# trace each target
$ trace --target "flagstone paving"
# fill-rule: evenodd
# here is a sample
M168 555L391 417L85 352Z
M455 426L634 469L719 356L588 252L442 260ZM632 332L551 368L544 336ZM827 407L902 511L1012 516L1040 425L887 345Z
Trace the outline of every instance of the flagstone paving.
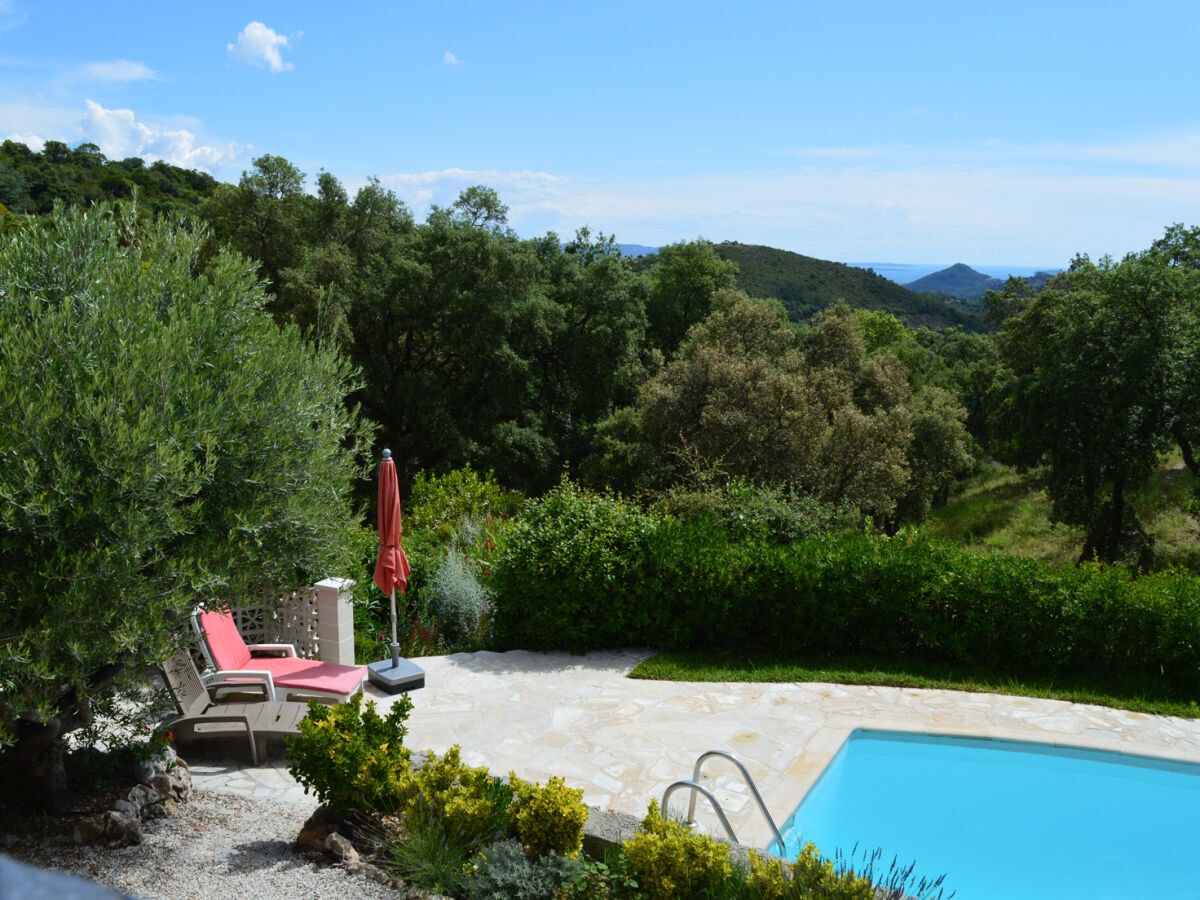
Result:
M554 775L583 790L586 804L639 815L674 782L691 778L694 761L707 750L725 750L747 767L777 824L783 824L852 729L871 728L1027 740L1148 755L1200 763L1200 721L1148 715L1060 701L947 691L822 684L681 683L632 680L625 674L650 653L633 650L582 655L524 652L456 654L415 660L426 670L426 688L413 693L407 746L441 753L458 743L465 763L542 782ZM305 801L303 790L287 772L282 745L273 745L265 764L255 767L234 753L187 755L196 787L251 797ZM765 848L772 835L734 766L719 758L706 762L701 780L718 798L741 842ZM705 830L720 835L720 824L700 798L696 816ZM367 694L381 709L398 699L367 685ZM681 790L672 797L672 809L684 809L688 794Z

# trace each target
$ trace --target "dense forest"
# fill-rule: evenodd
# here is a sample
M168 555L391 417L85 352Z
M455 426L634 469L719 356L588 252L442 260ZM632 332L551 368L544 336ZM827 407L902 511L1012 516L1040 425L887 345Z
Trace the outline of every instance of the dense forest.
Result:
M446 473L467 465L522 493L539 495L567 473L584 484L636 497L731 480L780 491L889 532L926 520L962 479L985 465L1004 464L1037 474L1051 499L1055 517L1085 530L1080 557L1148 565L1154 548L1131 500L1166 452L1176 452L1193 476L1200 476L1200 229L1173 224L1156 243L1118 260L1076 257L1060 275L1034 287L1016 278L984 296L982 316L849 267L759 247L686 240L639 259L623 256L614 238L581 228L573 237L518 238L496 191L477 185L419 221L395 195L374 180L351 195L334 175L321 171L313 183L287 159L264 154L234 185L159 162L107 160L96 146L48 143L40 153L8 140L0 146L0 228L37 228L53 207L122 199L141 217L186 214L202 229L210 255L228 247L254 260L276 321L297 326L312 344L347 357L360 372L353 399L378 427L379 445L392 447L406 488L419 473Z

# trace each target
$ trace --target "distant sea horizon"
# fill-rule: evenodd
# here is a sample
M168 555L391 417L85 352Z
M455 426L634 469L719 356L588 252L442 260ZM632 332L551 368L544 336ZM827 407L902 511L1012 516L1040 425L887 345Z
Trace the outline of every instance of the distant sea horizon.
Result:
M845 264L857 268L871 269L877 274L902 285L910 283L931 274L951 267L955 263L930 264L892 263L884 262L849 262ZM1055 273L1061 270L1059 266L1032 267L1028 266L994 265L979 265L967 263L974 271L1003 280L1011 276L1020 277L1029 277L1041 272Z

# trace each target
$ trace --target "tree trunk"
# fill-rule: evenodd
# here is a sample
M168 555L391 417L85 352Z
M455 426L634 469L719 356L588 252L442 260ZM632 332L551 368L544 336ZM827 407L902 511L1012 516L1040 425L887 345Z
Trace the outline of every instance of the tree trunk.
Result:
M1102 556L1105 562L1111 564L1118 560L1123 544L1122 536L1124 517L1124 478L1118 477L1114 481L1111 499L1111 507L1104 550Z
M1177 442L1181 450L1184 462L1189 471L1195 476L1200 477L1200 461L1195 457L1192 446L1180 429L1176 429L1176 436Z
M1124 478L1114 480L1110 498L1093 509L1089 517L1084 544L1077 564L1094 561L1110 564L1117 562L1124 547Z
M27 723L21 727L13 754L20 775L24 776L20 782L8 786L10 790L19 791L25 798L25 804L55 815L61 815L70 811L73 802L66 770L66 743L57 724Z
M27 719L19 720L16 729L16 741L10 755L18 770L17 775L23 777L14 783L4 786L11 791L21 791L29 796L28 804L57 815L69 812L73 804L66 768L66 749L65 735L77 729L91 725L93 721L92 705L87 696L72 688L57 703L58 714L44 722ZM89 680L93 693L109 689L123 668L121 664L109 664L98 670Z

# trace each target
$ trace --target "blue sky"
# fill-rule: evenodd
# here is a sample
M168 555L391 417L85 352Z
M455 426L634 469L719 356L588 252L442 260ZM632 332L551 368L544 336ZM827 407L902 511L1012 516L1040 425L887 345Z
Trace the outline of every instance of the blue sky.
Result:
M0 136L40 148L42 140L97 143L109 158L163 159L234 182L264 152L285 157L314 179L324 168L353 190L375 175L421 218L474 183L494 187L510 208L509 223L523 237L555 231L566 238L582 225L629 243L656 245L700 237L768 245L830 260L1060 267L1080 251L1095 257L1144 249L1172 223L1200 224L1200 3L1190 2L872 2L606 2L274 2L147 3L140 0L0 0Z

